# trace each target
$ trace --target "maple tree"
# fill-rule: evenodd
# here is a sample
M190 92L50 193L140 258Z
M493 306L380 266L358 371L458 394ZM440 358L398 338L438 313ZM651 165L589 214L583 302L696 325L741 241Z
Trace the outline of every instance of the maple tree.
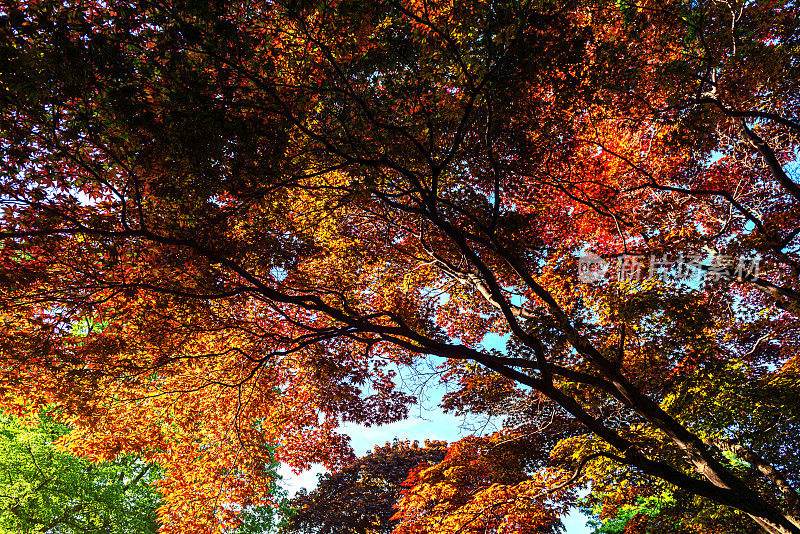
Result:
M564 530L560 518L575 502L571 484L575 478L566 476L563 470L556 468L534 469L541 466L541 456L548 453L516 436L495 434L482 438L471 436L452 445L443 461L433 466L420 466L411 473L405 483L408 487L397 504L398 511L395 517L400 523L394 532L404 534L432 532L453 533L507 532L555 534ZM529 451L537 451L538 455L531 455Z
M509 532L555 522L562 483L588 477L613 509L619 481L634 476L642 486L673 488L751 519L766 533L798 533L798 341L800 190L792 163L798 149L798 10L792 2L467 1L293 1L264 3L46 2L3 2L0 65L2 147L0 284L2 403L19 412L54 403L64 411L74 453L100 460L131 453L162 466L163 532L225 531L236 525L240 511L269 504L272 456L301 470L315 461L339 468L354 459L340 422L374 425L404 418L414 397L395 386L395 368L440 358L444 377L459 386L445 404L455 410L508 417L506 433L523 436L533 468L507 480L475 475L471 491L427 469L416 474L420 493L409 487L403 506L439 502L423 488L481 494L481 500L445 500L445 508L464 520L454 531L485 521ZM580 283L577 257L587 251L619 260L682 254L708 275L703 282L676 285L656 278ZM493 468L481 445L453 444L453 468L484 473ZM488 350L481 342L489 332L508 338L506 351ZM732 258L758 254L761 271L741 270ZM403 514L399 531L417 529Z
M428 441L421 448L417 442L397 441L376 447L365 455L335 472L320 475L317 487L311 492L301 491L286 503L291 510L290 516L282 527L280 532L295 533L340 534L390 534L398 522L390 520L394 513L393 508L400 494L401 486L408 476L410 471L422 465L438 464L445 456L446 442Z

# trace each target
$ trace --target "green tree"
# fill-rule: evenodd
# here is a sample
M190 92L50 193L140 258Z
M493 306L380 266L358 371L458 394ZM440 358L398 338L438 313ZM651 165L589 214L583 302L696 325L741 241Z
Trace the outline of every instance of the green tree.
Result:
M159 494L149 485L160 475L155 467L129 456L98 464L60 451L55 441L69 432L69 428L43 415L35 425L28 424L17 418L7 415L0 416L0 517L0 533L5 534L23 534L37 532L57 534L154 534L159 527L156 512L160 502Z

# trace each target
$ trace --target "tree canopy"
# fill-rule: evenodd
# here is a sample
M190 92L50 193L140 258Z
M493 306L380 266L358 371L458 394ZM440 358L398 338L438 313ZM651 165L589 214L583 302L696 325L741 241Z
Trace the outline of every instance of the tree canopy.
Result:
M121 458L115 461L98 464L59 451L56 444L58 438L68 433L69 429L44 416L36 426L12 417L0 415L0 521L0 532L7 534L26 534L44 532L63 534L155 534L159 526L156 512L160 502L159 494L148 485L158 478L158 469L131 457Z
M0 25L0 240L0 401L18 414L55 404L71 427L70 450L95 461L133 454L162 468L163 532L222 532L236 525L240 511L270 504L272 456L301 470L318 461L334 469L354 460L342 422L376 425L404 419L416 398L397 384L396 370L434 361L454 389L443 405L454 411L501 417L503 431L452 445L444 464L415 472L398 508L398 532L422 531L448 511L441 532L525 532L555 524L576 483L590 479L593 502L611 517L626 500L671 493L714 518L727 514L772 534L800 533L798 486L800 198L796 163L800 125L800 13L793 2L533 0L447 2L438 0L279 0L274 2L92 1L2 2ZM504 351L483 346L489 332L509 340Z

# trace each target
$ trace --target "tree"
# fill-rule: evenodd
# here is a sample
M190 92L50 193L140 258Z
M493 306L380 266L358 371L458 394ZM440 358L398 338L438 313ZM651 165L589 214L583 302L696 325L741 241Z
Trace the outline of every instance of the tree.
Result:
M669 491L645 496L636 493L642 490L651 494L651 488L625 488L625 501L613 501L609 499L592 510L599 520L591 521L597 534L638 533L719 533L736 533L743 534L759 532L758 526L741 515L734 514L727 510L712 506L684 493L677 495Z
M798 149L798 10L793 3L526 1L515 2L299 1L197 5L143 0L132 3L105 2L12 4L3 9L2 128L2 344L3 402L8 406L56 403L71 417L75 452L102 457L134 452L164 467L162 520L166 532L223 530L236 523L237 510L266 503L269 447L277 445L277 458L301 469L316 461L340 467L353 459L345 437L335 431L342 421L376 424L402 419L414 398L395 387L393 368L439 358L449 379L461 385L455 408L496 415L501 401L515 406L508 432L534 433L530 443L552 451L538 466L555 481L585 474L600 489L626 477L679 490L748 516L767 533L797 533L798 362L797 357L799 189L790 165ZM588 251L617 262L616 281L582 284L576 257ZM703 281L678 286L661 279L664 256L683 257ZM490 332L509 337L506 352L487 350L480 342ZM71 331L80 321L103 326L78 339Z
M397 505L398 511L395 517L400 523L394 532L404 534L433 532L452 533L479 533L483 532L555 534L564 531L560 518L574 502L570 480L560 469L539 469L530 475L530 445L523 437L497 433L485 438L471 436L451 445L443 461L433 466L420 466L410 474L404 485L408 485Z
M68 428L45 416L34 427L10 416L0 416L0 466L3 474L0 480L0 531L9 534L24 534L36 532L67 534L107 533L112 534L155 534L159 527L156 511L160 503L158 493L148 485L158 478L158 470L131 457L120 458L115 461L97 464L59 451L55 441L68 432Z
M393 508L400 494L401 486L412 469L439 463L444 458L446 442L429 441L421 448L416 442L397 441L376 447L366 455L337 471L320 475L318 486L310 493L302 491L286 503L293 512L281 531L290 533L347 534L390 534L398 522L390 520L394 514Z

